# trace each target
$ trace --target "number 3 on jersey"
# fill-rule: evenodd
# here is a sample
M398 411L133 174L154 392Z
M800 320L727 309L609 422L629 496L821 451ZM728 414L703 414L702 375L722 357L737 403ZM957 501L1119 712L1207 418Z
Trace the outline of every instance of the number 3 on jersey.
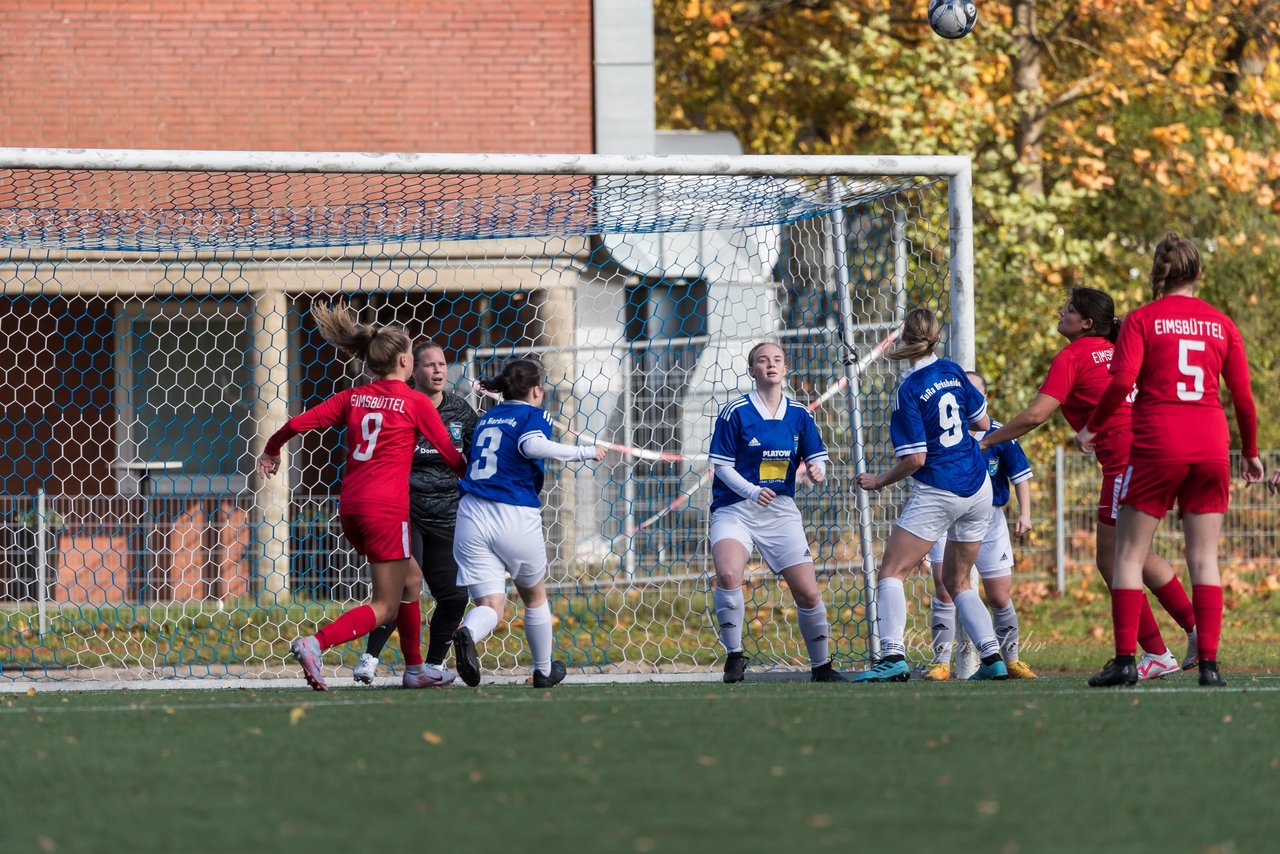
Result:
M502 432L500 428L490 427L479 432L476 437L472 453L477 454L470 467L469 476L474 480L484 480L490 478L497 472L498 466L497 452L502 439Z
M383 421L383 414L379 412L370 412L365 415L361 422L361 430L363 438L363 444L357 444L351 455L355 460L366 461L371 459L376 445Z
M1189 355L1192 351L1203 352L1207 349L1205 341L1179 339L1179 360L1178 365L1180 373L1192 380L1191 384L1181 382L1177 382L1177 390L1178 398L1183 401L1197 401L1203 398L1205 387L1205 373L1202 367L1190 363Z

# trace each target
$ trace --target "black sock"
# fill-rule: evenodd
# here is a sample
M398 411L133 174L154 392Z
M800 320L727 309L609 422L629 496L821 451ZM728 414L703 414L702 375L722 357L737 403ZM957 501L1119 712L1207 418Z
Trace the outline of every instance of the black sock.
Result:
M366 653L376 658L379 657L390 637L395 630L395 625L394 621L385 625L377 627L368 635Z
M996 662L1002 660L1002 656L998 653L983 657L981 659L982 664L990 666Z
M881 661L893 663L905 661L905 656L900 654L891 654L883 657Z
M1115 664L1119 666L1135 665L1135 655L1117 655L1115 658Z

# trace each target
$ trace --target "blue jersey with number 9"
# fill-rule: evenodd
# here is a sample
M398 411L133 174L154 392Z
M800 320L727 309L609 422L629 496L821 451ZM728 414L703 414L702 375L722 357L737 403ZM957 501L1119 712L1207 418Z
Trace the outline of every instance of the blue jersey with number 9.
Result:
M470 459L466 474L459 482L459 491L464 495L471 495L495 502L519 506L541 507L540 494L544 480L545 465L543 460L526 458L519 449L520 440L530 435L539 435L548 438L552 436L552 423L549 415L542 409L521 401L505 401L491 409L479 419L473 437Z
M973 385L959 364L932 356L917 363L903 378L898 389L890 422L890 432L896 457L926 452L926 463L912 475L923 483L965 498L978 492L987 478L986 464L977 442L969 433L969 425L986 413L986 399Z

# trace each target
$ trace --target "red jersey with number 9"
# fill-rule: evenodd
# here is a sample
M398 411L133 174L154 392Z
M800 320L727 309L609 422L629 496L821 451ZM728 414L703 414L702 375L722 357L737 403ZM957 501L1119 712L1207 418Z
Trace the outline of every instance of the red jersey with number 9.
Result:
M1123 322L1112 364L1113 380L1088 425L1105 424L1109 408L1115 409L1118 391L1137 383L1138 395L1133 407L1131 459L1136 462L1186 463L1227 461L1230 445L1226 416L1219 398L1219 375L1225 379L1236 410L1245 457L1257 456L1255 407L1252 399L1248 365L1242 338L1235 324L1224 314L1199 298L1169 294L1131 312Z
M339 513L408 519L409 479L417 436L420 432L439 452L443 460L460 476L465 472L465 464L430 399L399 380L385 379L338 393L316 406L288 420L285 425L268 439L264 453L278 456L281 446L295 435L320 428L342 425L346 426L348 454L341 489Z

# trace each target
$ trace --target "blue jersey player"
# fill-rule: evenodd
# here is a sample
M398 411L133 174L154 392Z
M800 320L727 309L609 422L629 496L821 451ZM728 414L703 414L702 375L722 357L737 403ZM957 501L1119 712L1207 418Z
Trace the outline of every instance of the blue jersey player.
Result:
M876 491L911 476L915 480L911 497L904 506L882 556L877 591L880 661L853 681L874 682L906 681L909 677L904 640L907 606L902 582L944 533L950 534L944 560L944 579L953 596L960 620L979 649L983 660L973 679L1005 679L1007 675L990 616L968 577L989 525L991 510L991 486L984 459L969 429L984 431L989 427L985 399L956 363L936 357L933 352L941 337L941 323L931 311L921 308L908 312L898 342L888 355L911 363L897 390L890 428L897 462L883 475L864 473L857 476L858 487Z
M807 648L813 681L840 682L846 679L833 668L829 653L829 622L817 585L813 560L798 507L794 500L797 470L803 462L813 483L823 482L828 455L810 411L782 393L788 369L783 351L776 343L755 344L748 356L748 373L755 382L755 390L726 404L716 419L708 457L715 470L710 534L716 577L714 604L721 639L727 652L723 678L726 684L743 681L746 663L742 640L745 606L741 584L753 549L758 549L768 567L786 580L797 607L798 623Z
M480 684L481 676L476 645L485 639L502 619L506 602L506 578L511 577L524 604L524 632L533 660L533 687L551 687L563 680L567 668L562 661L552 661L552 620L545 589L547 558L542 522L540 494L544 480L545 460L552 459L566 462L604 459L605 447L569 445L551 441L551 420L542 407L544 397L542 368L537 362L513 358L497 377L480 381L481 388L501 393L504 401L480 417L473 436L469 466L459 484L460 497L454 540L454 556L458 566L458 586L466 588L474 605L453 637L458 674L469 687Z
M1029 482L1033 476L1032 468L1017 440L1007 440L982 451L992 485L992 508L989 526L978 553L976 565L992 614L996 634L1010 678L1031 679L1037 678L1029 665L1018 658L1020 630L1017 613L1011 599L1011 575L1014 562L1012 543L1004 508L1009 502L1011 491L1017 494L1019 512L1014 531L1020 538L1031 529L1031 503ZM931 605L930 621L934 659L923 678L932 681L944 681L951 677L950 659L955 633L955 606L942 578L942 553L947 541L944 536L932 547L928 559L932 565L935 589ZM986 379L974 371L966 374L977 389L985 395L987 391ZM988 430L973 436L979 440L995 431L1000 425L994 421Z

